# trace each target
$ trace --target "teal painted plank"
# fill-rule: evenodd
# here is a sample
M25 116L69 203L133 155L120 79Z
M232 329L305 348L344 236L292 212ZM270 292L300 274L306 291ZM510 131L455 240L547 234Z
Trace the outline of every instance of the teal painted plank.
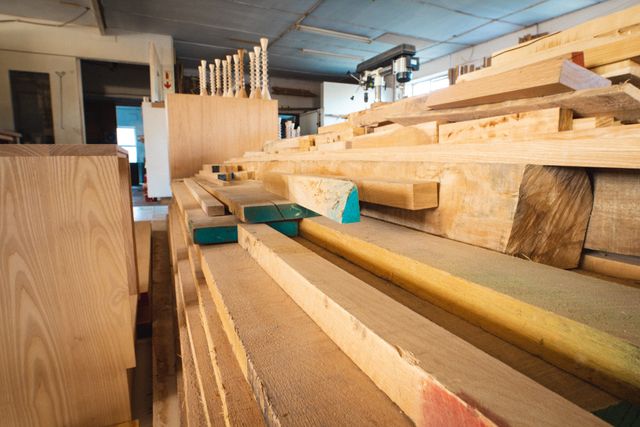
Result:
M360 222L360 211L359 198L357 188L355 188L349 195L345 204L344 210L342 216L342 223L351 223Z
M628 402L622 402L594 412L595 415L615 427L640 427L640 406L632 404Z
M299 224L297 220L293 221L281 221L277 222L267 223L269 226L282 233L289 237L297 237L299 229Z
M236 243L238 240L237 226L221 226L217 227L204 227L193 230L193 237L194 243L204 245L228 243ZM289 237L297 237L299 228L297 220L291 220L287 221L281 221L266 223L271 227Z
M261 223L305 218L318 216L318 214L295 203L283 204L276 204L257 206L253 206L243 207L245 221L251 223Z

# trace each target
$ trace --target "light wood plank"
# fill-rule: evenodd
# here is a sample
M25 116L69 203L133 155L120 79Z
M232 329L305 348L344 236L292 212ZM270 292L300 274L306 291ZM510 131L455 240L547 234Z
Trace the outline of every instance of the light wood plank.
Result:
M141 293L146 293L149 291L149 287L151 272L151 221L139 221L134 223L134 227L136 244L136 258L138 275L139 291Z
M426 122L419 124L413 125L385 132L373 133L355 137L345 142L345 149L351 149L373 148L386 147L399 147L432 144L438 143L438 122Z
M268 425L410 425L410 421L399 410L358 368L250 257L238 244L202 247L202 269L222 323L245 378L249 382Z
M612 85L610 81L570 61L562 59L551 59L477 80L460 83L430 94L426 101L426 106L435 109L462 107L549 95L575 90L604 87Z
M513 114L439 125L439 144L456 143L487 142L487 140L512 138L517 139L525 137L530 138L534 135L553 133L572 129L572 111L557 107L548 109Z
M567 416L589 425L603 424L593 416L470 345L404 306L386 296L290 239L283 238L262 225L244 225L239 226L240 243L283 289L362 370L418 425L492 425L496 423L528 425L564 425ZM522 416L523 412L529 414L525 420Z
M640 173L636 171L602 170L593 172L594 190L594 201L584 246L589 249L597 250L625 255L640 256L640 218L638 214L640 205Z
M590 117L578 119L574 119L572 125L572 130L581 130L612 126L615 125L614 117L610 115L600 116Z
M640 378L639 350L640 336L640 315L630 307L637 305L640 299L640 289L614 285L610 283L450 241L381 222L367 219L348 227L318 218L301 223L302 236L352 261L421 297L552 363L625 399L637 400Z
M582 269L613 277L624 279L628 279L640 282L640 257L621 255L595 251L589 251L583 255L580 266Z
M595 67L591 70L604 77L609 79L614 83L620 83L629 82L636 86L640 86L640 64L634 60L630 59Z
M310 210L340 223L358 222L360 216L360 211L357 187L349 181L322 176L301 175L278 173L269 173L262 176L265 189L286 199L296 203Z
M183 181L187 188L195 199L200 205L202 209L207 215L212 216L224 215L225 213L224 205L217 200L193 179L185 178Z

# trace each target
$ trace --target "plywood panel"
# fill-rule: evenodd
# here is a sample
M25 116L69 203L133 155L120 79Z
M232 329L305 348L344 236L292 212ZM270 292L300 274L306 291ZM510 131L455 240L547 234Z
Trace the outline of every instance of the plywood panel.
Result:
M212 97L180 94L169 94L166 103L169 134L169 160L172 179L194 176L201 168L203 163L221 163L230 158L240 156L246 151L260 151L265 141L276 139L278 135L277 101L273 100Z

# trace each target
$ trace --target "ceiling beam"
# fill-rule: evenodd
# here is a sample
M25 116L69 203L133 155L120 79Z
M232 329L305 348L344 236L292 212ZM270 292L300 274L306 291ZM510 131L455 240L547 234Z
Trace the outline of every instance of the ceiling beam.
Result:
M102 7L99 0L91 0L91 5L98 29L99 29L101 35L106 35L106 28L105 23L102 12Z

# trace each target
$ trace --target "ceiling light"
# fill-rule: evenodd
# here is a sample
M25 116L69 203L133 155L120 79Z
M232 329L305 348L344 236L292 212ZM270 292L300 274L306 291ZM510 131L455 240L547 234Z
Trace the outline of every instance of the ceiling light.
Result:
M301 51L304 54L308 54L326 56L334 57L352 60L358 61L362 61L364 58L353 55L342 54L332 52L310 49L302 48Z
M367 37L354 34L347 33L326 29L304 25L299 24L295 27L299 31L318 34L349 40L370 44L373 41Z

